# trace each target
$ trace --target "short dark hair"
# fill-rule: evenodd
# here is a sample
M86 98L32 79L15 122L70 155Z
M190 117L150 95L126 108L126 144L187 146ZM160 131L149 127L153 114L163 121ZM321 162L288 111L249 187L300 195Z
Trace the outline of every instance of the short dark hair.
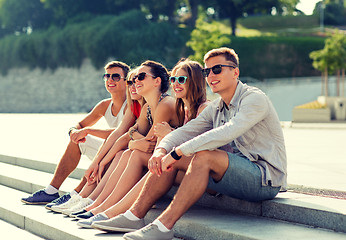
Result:
M225 47L220 47L222 48L213 49L206 53L203 61L205 62L210 58L221 55L223 55L227 61L229 61L233 62L236 66L237 67L239 67L239 60L238 56L235 52L234 49L229 48Z
M116 67L122 68L124 75L124 79L126 79L128 73L130 69L130 68L127 64L120 61L112 61L108 63L107 63L105 67L104 68L105 70L110 69Z
M161 83L160 92L163 93L167 92L167 91L169 88L169 75L168 71L165 66L160 63L151 60L147 60L140 65L142 66L146 66L150 67L151 74L152 74L156 77L160 77L161 79Z

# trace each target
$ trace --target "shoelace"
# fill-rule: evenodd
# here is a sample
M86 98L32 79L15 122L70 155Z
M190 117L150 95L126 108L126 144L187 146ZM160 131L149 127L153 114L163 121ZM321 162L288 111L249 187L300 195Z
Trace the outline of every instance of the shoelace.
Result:
M151 224L149 225L141 231L144 233L146 233L152 230L153 230L153 224Z
M57 202L59 204L65 202L65 200L69 197L66 195L64 195L60 198L59 199Z

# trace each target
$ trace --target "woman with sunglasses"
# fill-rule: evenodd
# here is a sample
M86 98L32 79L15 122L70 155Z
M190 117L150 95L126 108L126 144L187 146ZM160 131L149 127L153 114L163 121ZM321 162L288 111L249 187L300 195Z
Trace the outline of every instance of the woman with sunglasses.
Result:
M154 123L158 122L167 121L174 126L178 126L179 122L177 116L170 112L174 112L175 106L174 98L170 97L166 92L169 87L169 77L167 69L162 65L153 61L146 61L138 68L137 73L132 79L128 81L128 84L134 83L138 94L142 95L147 102L143 107L139 118L134 127L130 129L129 133L124 135L116 141L109 153L109 154L98 163L99 168L97 168L86 176L89 183L93 183L97 180L101 179L102 171L103 167L107 165L112 159L118 151L128 148L131 148L123 153L119 162L112 174L112 179L107 182L108 187L102 191L100 195L92 206L100 204L111 192L121 175L126 166L129 159L135 152L139 152L148 160L150 157L156 142L152 127Z
M206 95L206 83L204 78L202 75L202 67L199 63L186 59L187 60L182 60L174 67L170 80L176 99L176 105L175 110L179 120L179 126L181 126L195 117L207 106ZM132 186L139 180L141 175L135 173L137 172L141 172L144 167L148 166L147 160L142 162L140 158L131 158L123 174L116 187L108 198L100 205L98 207L91 210L94 216L86 220L82 220L78 222L78 225L84 227L90 227L92 223L108 219L126 211L131 205L140 192L148 174L148 172L133 188ZM161 139L167 134L173 130L169 123L165 122L157 122L154 127L154 131L159 141ZM179 173L175 182L179 183L184 175L184 173ZM135 175L138 179L133 179ZM108 230L112 231L111 226Z
M123 119L118 128L111 133L106 140L102 145L94 158L94 162L90 165L92 166L96 159L101 159L106 156L114 143L123 133L127 133L128 129L135 124L135 122L139 115L141 107L145 102L142 96L138 95L134 87L126 86L126 92L127 102ZM90 203L90 201L80 198L88 196L95 187L94 185L86 185L80 192L75 194L74 200L74 204L76 204L80 201L77 200L82 200L84 205ZM45 208L50 209L55 205L57 205L52 210L60 212L69 208L72 200L65 198L67 197L62 196L66 201L65 202L69 201L69 205L62 205L64 202L61 201L61 204L48 204ZM116 74L109 74L104 74L104 79L112 78L115 81L119 82L122 79ZM127 76L131 78L136 74L133 69ZM114 159L114 164L116 164L121 155Z

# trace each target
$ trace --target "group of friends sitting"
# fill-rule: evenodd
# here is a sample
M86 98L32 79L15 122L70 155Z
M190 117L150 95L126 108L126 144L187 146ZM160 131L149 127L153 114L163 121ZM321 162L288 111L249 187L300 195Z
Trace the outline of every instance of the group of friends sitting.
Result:
M273 199L281 189L285 189L287 177L287 162L283 134L277 114L268 97L260 90L242 83L239 79L239 58L233 49L223 47L211 50L204 55L204 68L200 63L187 59L181 59L170 72L160 63L148 60L131 70L127 64L119 61L109 62L105 67L104 81L106 90L110 93L111 97L100 102L75 126L69 129L70 141L56 169L51 183L46 187L21 200L27 204L44 204L47 209L79 219L78 226L85 228L94 228L109 232L124 232L124 239L174 239L173 227L180 217L206 192L214 196L220 194L249 201L259 201ZM59 197L59 188L77 166L83 154L93 161L78 185L74 190ZM166 209L151 223L145 226L144 217L157 201L169 191L173 185L179 186L174 198ZM104 116L110 129L97 129L92 126ZM213 92L221 97L213 101L208 101L206 92L207 84ZM170 87L174 97L166 93Z

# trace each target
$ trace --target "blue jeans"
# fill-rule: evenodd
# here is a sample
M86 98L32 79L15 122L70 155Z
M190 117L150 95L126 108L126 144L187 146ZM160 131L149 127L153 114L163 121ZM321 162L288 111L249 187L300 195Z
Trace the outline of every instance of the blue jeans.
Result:
M221 180L217 182L209 176L208 188L212 189L222 194L235 198L250 201L260 201L273 199L278 193L281 187L262 186L262 175L259 167L248 159L228 152L229 166Z

